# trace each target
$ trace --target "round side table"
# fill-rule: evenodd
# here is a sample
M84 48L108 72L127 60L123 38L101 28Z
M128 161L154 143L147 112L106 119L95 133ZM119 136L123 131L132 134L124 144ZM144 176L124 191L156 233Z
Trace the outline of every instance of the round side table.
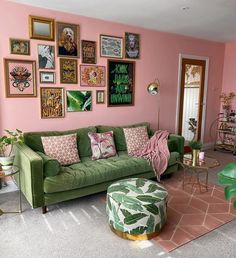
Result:
M21 213L22 211L22 206L21 189L20 174L20 170L17 166L13 166L8 169L4 169L0 171L0 179L4 179L8 177L11 177L13 182L15 182L14 176L18 176L19 184L18 183L19 195L19 210L17 211L2 211L4 210L0 209L0 216L4 214L15 213ZM0 195L1 193L1 188L0 190Z

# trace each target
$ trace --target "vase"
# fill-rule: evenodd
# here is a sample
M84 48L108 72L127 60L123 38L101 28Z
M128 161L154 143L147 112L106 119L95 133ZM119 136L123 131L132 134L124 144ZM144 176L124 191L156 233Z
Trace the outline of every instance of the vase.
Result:
M200 150L198 149L193 149L192 152L192 166L196 166L199 162L199 156Z

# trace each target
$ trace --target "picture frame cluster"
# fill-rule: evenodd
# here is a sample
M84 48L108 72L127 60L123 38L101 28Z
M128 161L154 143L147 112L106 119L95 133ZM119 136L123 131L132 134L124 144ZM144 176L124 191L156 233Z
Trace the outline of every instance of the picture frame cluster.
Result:
M105 104L109 107L127 106L134 105L135 59L140 59L140 35L136 33L125 32L124 37L101 34L99 36L99 47L100 59L97 58L97 42L93 40L80 39L80 25L62 22L49 18L29 15L29 39L9 38L10 54L29 56L31 55L31 39L41 41L36 46L37 60L32 60L12 58L4 58L6 93L6 98L26 98L37 97L37 71L39 76L40 90L41 118L63 118L65 115L65 108L67 112L85 112L92 110L92 102L93 89L95 88L96 104ZM105 66L96 63L107 57L107 71ZM59 80L56 76L57 65L59 69ZM66 86L67 90L63 87L56 86L58 83ZM98 87L107 87L107 92L103 89L96 89ZM43 43L43 41L50 41L51 43ZM53 43L56 37L56 44Z

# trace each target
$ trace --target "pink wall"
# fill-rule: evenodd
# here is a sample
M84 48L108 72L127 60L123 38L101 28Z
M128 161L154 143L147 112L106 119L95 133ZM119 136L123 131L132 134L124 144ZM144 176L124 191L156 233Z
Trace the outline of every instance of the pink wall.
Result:
M5 98L4 77L0 75L0 132L5 128L11 129L18 128L24 131L45 130L59 130L76 128L89 125L104 124L112 124L116 125L129 124L142 121L146 121L150 122L153 128L157 127L157 97L148 95L146 91L146 87L154 78L158 77L161 83L160 110L160 127L175 132L176 109L178 77L178 61L180 53L193 55L206 56L210 58L206 122L206 131L205 142L210 141L208 130L218 111L219 107L218 96L221 91L224 51L224 44L207 41L129 26L70 14L16 4L4 1L0 1L0 17L3 26L1 28L0 61L1 73L3 76L3 58L9 58L37 60L36 46L40 43L45 43L56 44L51 42L35 40L31 40L31 56L23 57L9 54L9 37L29 39L28 24L28 15L34 15L53 18L58 21L75 23L81 25L81 39L94 40L99 41L99 34L105 34L119 36L123 36L125 31L137 33L141 33L141 59L136 62L135 106L131 107L119 107L109 108L105 105L96 105L95 100L95 89L93 89L93 111L89 112L75 113L67 113L64 119L40 119L40 98ZM60 85L59 80L59 63L58 57L56 61L57 83L55 85L65 87L66 90L73 89L83 89L78 85ZM97 63L100 65L106 65L107 59L98 57ZM38 89L39 96L39 75L37 71Z
M231 42L233 43L227 43L225 46L224 68L223 73L223 77L222 92L228 93L231 92L235 92L236 94L236 42ZM232 108L235 109L236 109L236 99L235 97L232 101Z

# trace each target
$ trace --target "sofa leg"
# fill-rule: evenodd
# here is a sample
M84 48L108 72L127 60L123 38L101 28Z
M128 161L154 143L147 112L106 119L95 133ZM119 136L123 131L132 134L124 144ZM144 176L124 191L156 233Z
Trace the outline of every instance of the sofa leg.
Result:
M42 214L46 214L47 212L47 206L42 206Z

